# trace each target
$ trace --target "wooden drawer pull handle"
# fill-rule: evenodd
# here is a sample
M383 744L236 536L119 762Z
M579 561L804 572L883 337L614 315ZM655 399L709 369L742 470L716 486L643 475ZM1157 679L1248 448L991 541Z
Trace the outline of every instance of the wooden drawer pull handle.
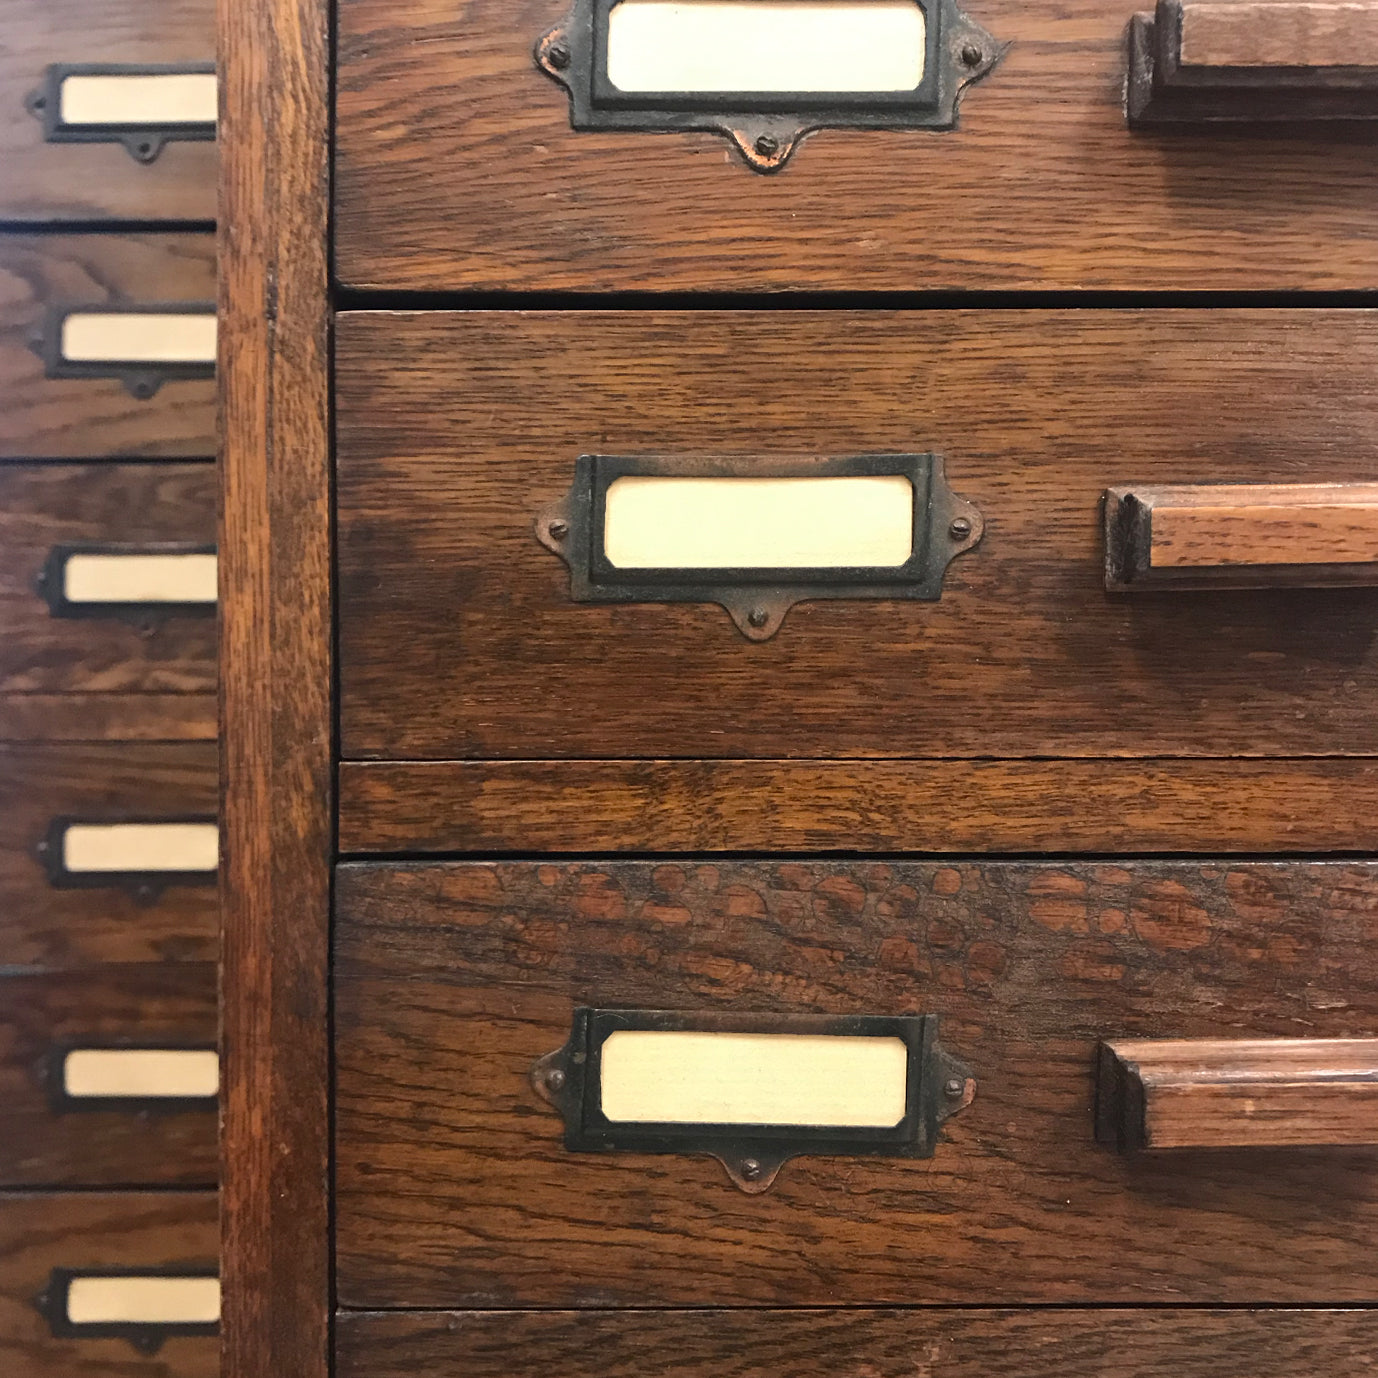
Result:
M1378 584L1378 483L1317 485L1202 485L1171 487L1125 487L1108 490L1105 498L1106 588L1118 592L1160 588L1330 586Z
M1370 120L1378 117L1378 0L1159 0L1154 14L1137 14L1131 23L1127 112L1133 126L1295 122L1310 120Z
M1096 1124L1097 1139L1125 1153L1142 1150L1378 1145L1378 1039L1272 1039L1264 1040L1129 1040L1103 1043L1099 1051Z

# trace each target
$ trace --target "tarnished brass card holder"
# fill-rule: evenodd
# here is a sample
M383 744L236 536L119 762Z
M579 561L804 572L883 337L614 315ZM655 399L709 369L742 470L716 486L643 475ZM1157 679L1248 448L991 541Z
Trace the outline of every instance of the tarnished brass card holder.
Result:
M958 101L966 88L992 71L1006 49L952 0L915 0L923 28L921 74L912 89L856 90L624 90L615 85L609 70L609 21L620 0L577 0L565 18L537 41L536 64L569 92L571 125L577 130L617 130L659 133L690 130L717 132L733 140L749 167L764 174L782 169L806 133L825 128L905 130L910 129L947 130L956 126Z
M867 1155L900 1158L931 1158L944 1121L973 1102L976 1086L969 1070L939 1046L937 1016L816 1016L597 1009L576 1008L568 1043L535 1063L531 1075L533 1089L564 1116L566 1148L571 1152L705 1155L718 1159L739 1189L753 1195L769 1190L786 1160L801 1155ZM723 1113L723 1100L714 1098L730 1080L737 1104L730 1120L714 1123L701 1117L707 1105ZM614 1059L615 1041L632 1039L642 1051ZM638 1077L644 1099L633 1109ZM727 1037L731 1045L710 1049L713 1042Z
M718 603L726 609L743 635L756 642L772 638L795 603L819 600L938 600L949 562L978 545L984 529L980 511L947 487L942 457L932 454L864 456L810 461L776 461L751 458L638 457L582 456L576 461L574 482L566 497L541 512L535 523L538 540L570 566L570 596L578 603ZM641 557L635 566L615 563L608 549L609 495L615 484L625 480L746 480L761 485L773 482L837 479L901 481L894 504L882 516L902 542L901 553L886 564L865 563L866 531L857 534L858 561L820 566L792 565L681 563L656 567ZM825 505L814 504L806 522L816 528L802 534L825 540L832 515ZM665 506L661 519L666 528L684 524Z
M215 64L209 61L178 64L64 63L47 67L42 85L29 94L25 102L28 112L43 123L45 141L52 143L119 143L140 164L155 162L167 143L179 141L201 142L215 139L216 123L210 112L214 105ZM73 118L66 105L69 84L104 82L107 89L131 88L143 98L128 100L126 108L105 118ZM203 98L193 100L189 109L185 90L194 87Z

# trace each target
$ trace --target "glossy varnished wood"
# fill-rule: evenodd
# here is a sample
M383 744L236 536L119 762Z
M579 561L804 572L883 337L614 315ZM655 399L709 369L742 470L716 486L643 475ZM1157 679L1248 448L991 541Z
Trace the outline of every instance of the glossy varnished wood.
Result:
M207 458L215 454L215 386L208 380L168 381L148 400L135 399L118 379L46 378L44 363L31 347L50 309L123 304L209 303L215 299L215 243L211 234L68 235L21 234L0 236L0 410L0 459L147 457ZM21 118L30 119L15 100Z
M1131 133L1125 123L1126 25L1140 0L1073 0L1054 9L1007 0L970 0L970 15L1010 48L998 69L964 96L959 132L824 131L809 138L781 174L753 174L724 139L714 135L574 132L566 93L534 67L532 44L566 14L568 0L471 0L458 15L448 0L351 0L339 7L338 259L343 279L353 286L428 289L712 290L1057 288L1370 288L1378 279L1369 226L1376 206L1370 136L1334 131L1235 136ZM764 392L775 388L781 371L758 360L745 370Z
M1378 1314L1357 1310L1177 1311L1048 1309L1032 1311L927 1308L920 1310L799 1310L620 1312L453 1312L434 1314L344 1314L337 1327L340 1378L414 1378L417 1373L462 1373L468 1378L644 1378L649 1372L671 1378L775 1378L782 1373L909 1378L1180 1378L1185 1373L1211 1374L1213 1378L1292 1378L1299 1373L1325 1373L1330 1378L1367 1378L1378 1359Z
M216 1012L214 965L155 964L113 966L94 972L55 972L0 975L0 1103L3 1107L3 1132L0 1136L0 1187L213 1186L216 1180L216 1118L214 1107L150 1113L122 1110L63 1108L52 1100L50 1059L56 1046L140 1046L207 1047L215 1042Z
M328 949L333 810L332 641L327 213L329 202L329 37L327 0L219 0L217 45L221 63L220 321L222 780L224 930L222 1036L223 1372L236 1378L325 1378L329 1370L330 1251Z
M214 884L170 885L152 899L140 899L128 888L53 888L37 850L54 819L66 817L91 822L121 822L214 816L217 804L216 748L213 742L167 743L25 743L0 746L0 964L5 967L80 968L123 962L214 962L216 955L218 905Z
M1155 759L1150 761L709 761L343 762L340 767L340 846L343 853L751 851L801 853L838 850L1159 852L1372 851L1378 844L1378 764L1360 760L1221 761Z
M870 863L717 862L667 858L657 862L343 866L337 885L337 1251L339 1296L344 1307L805 1306L893 1303L1326 1303L1378 1301L1370 1244L1378 1212L1378 1157L1366 1149L1128 1158L1094 1141L1095 1048L1103 1038L1343 1037L1371 1033L1378 1015L1378 968L1372 958L1378 870L1372 863ZM711 1159L566 1152L561 1119L530 1090L531 1064L567 1039L573 1005L715 1011L939 1014L944 1046L972 1069L976 1101L948 1124L932 1160L798 1158L762 1197L742 1194Z
M1214 588L1324 587L1378 584L1378 484L1204 484L1159 487L1134 485L1108 490L1105 496L1106 584L1113 591Z
M126 616L55 617L37 583L51 554L59 546L213 546L216 534L214 465L122 464L0 466L0 697L36 694L210 694L216 687L216 637L214 611L161 613L155 606L143 620Z
M0 221L39 222L213 220L215 212L215 144L208 142L171 142L151 164L142 165L118 143L45 143L43 123L26 109L26 96L40 88L49 64L175 64L212 61L214 54L214 0L52 0L6 0L0 11L6 41L0 51L0 164L6 171L0 183Z
M172 1267L214 1268L216 1257L216 1197L210 1192L133 1193L94 1192L74 1194L0 1194L0 1367L8 1378L217 1378L217 1342L214 1336L172 1336L152 1355L141 1354L124 1338L56 1338L33 1304L56 1268L132 1270Z
M1276 1147L1371 1146L1378 1144L1378 1039L1129 1039L1102 1044L1098 1060L1097 1137L1123 1151Z
M1104 590L1100 497L1117 482L1360 480L1372 477L1378 412L1378 335L1367 311L971 311L961 312L360 313L340 317L337 362L342 754L348 758L813 758L1350 756L1378 751L1378 721L1368 708L1378 677L1373 631L1378 595L1368 589L1109 599ZM567 492L580 453L808 457L933 450L945 455L949 484L984 515L983 542L951 565L939 602L821 602L796 606L771 641L751 644L715 604L574 604L566 566L535 539L535 517Z

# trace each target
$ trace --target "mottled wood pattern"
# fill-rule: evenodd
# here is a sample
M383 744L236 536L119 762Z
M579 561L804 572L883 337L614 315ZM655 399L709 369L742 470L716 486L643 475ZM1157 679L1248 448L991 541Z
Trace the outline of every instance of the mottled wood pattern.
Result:
M49 1053L56 1044L205 1046L215 1044L216 994L214 965L115 965L98 972L11 974L0 976L0 1102L4 1108L4 1131L0 1138L0 1187L213 1186L216 1180L216 1117L213 1109L144 1114L127 1111L58 1109L52 1104L48 1085Z
M215 454L215 385L209 380L168 381L150 400L135 399L117 379L50 379L29 341L40 331L49 308L99 305L210 302L215 298L215 242L211 234L62 235L17 234L0 236L0 419L0 460L142 457L206 458Z
M19 0L6 0L3 10L4 44L0 48L0 167L0 222L212 220L215 215L216 146L209 142L172 142L152 164L141 165L118 143L46 143L42 123L25 108L25 97L40 86L49 64L99 63L160 64L210 61L214 56L214 0Z
M342 1314L337 1324L338 1378L415 1378L419 1374L462 1374L469 1378L632 1378L778 1378L782 1374L826 1374L843 1378L1180 1378L1186 1373L1216 1378L1284 1378L1323 1373L1329 1378L1369 1378L1378 1360L1378 1314L1365 1311L1179 1311L1046 1309L1031 1311L927 1308L920 1310L804 1310L389 1314Z
M215 694L148 694L126 695L99 693L75 695L25 694L0 697L0 742L215 741L218 728L218 704Z
M216 685L216 633L214 612L162 616L155 610L142 622L123 616L55 617L35 584L55 546L74 544L183 545L213 546L216 534L214 465L153 464L0 466L0 678L0 696L39 693L214 693Z
M217 1340L210 1336L169 1337L154 1356L142 1355L125 1339L56 1339L33 1304L55 1267L90 1268L214 1267L216 1256L216 1198L212 1192L145 1194L96 1192L75 1194L0 1194L0 1368L7 1378L217 1378Z
M177 743L28 744L0 746L0 967L79 968L114 962L214 962L217 950L217 897L214 885L173 885L148 902L121 888L53 888L35 850L54 819L63 816L111 822L178 817L214 817L217 804L216 748L213 742Z
M1095 1049L1102 1038L1372 1035L1378 1023L1378 866L1371 863L746 862L667 859L658 862L345 865L337 880L337 1241L339 1301L348 1308L1127 1303L1378 1303L1370 1240L1378 1220L1378 1159L1371 1150L1190 1154L1132 1160L1094 1142ZM799 1157L765 1196L744 1196L710 1159L566 1153L561 1122L527 1083L533 1061L566 1041L574 1004L718 1011L939 1014L944 1044L977 1078L976 1102L948 1124L931 1161Z
M468 0L458 12L450 0L349 0L339 6L337 259L344 282L362 288L626 291L1039 288L1372 288L1378 280L1370 227L1378 199L1371 176L1373 136L1339 131L1154 137L1125 128L1126 23L1142 0L1069 0L1052 8L1013 0L969 0L970 15L1010 48L999 68L965 95L956 133L827 131L811 136L777 176L753 174L719 135L572 132L566 92L534 68L532 44L566 14L568 0ZM753 353L724 368L769 393L788 393L794 362Z
M1280 591L1131 600L1105 596L1100 503L1105 488L1126 483L1370 480L1378 421L1378 317L1364 311L689 312L349 314L338 323L341 750L347 758L1204 757L1373 754L1378 748L1377 591ZM751 644L713 604L573 604L565 565L535 539L534 518L568 491L579 453L833 456L934 450L946 456L949 483L984 514L983 543L951 566L939 602L821 602L795 607L773 640ZM763 387L761 360L778 361L778 375Z
M343 762L340 767L340 846L343 853L755 851L798 854L824 851L1125 852L1373 851L1378 845L1378 763L1359 760L1156 760L1146 761L685 761Z

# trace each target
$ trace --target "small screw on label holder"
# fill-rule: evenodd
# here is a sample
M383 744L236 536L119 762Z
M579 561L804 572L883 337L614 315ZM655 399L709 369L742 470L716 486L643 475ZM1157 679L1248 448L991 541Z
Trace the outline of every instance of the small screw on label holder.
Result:
M951 522L949 528L949 537L955 541L963 541L971 536L973 529L972 523L968 518L958 517Z
M755 141L755 150L760 157L771 158L778 154L780 147L779 140L770 134L762 134Z
M570 66L572 59L572 53L568 46L561 42L551 43L547 51L547 59L550 65L557 70L565 70Z

